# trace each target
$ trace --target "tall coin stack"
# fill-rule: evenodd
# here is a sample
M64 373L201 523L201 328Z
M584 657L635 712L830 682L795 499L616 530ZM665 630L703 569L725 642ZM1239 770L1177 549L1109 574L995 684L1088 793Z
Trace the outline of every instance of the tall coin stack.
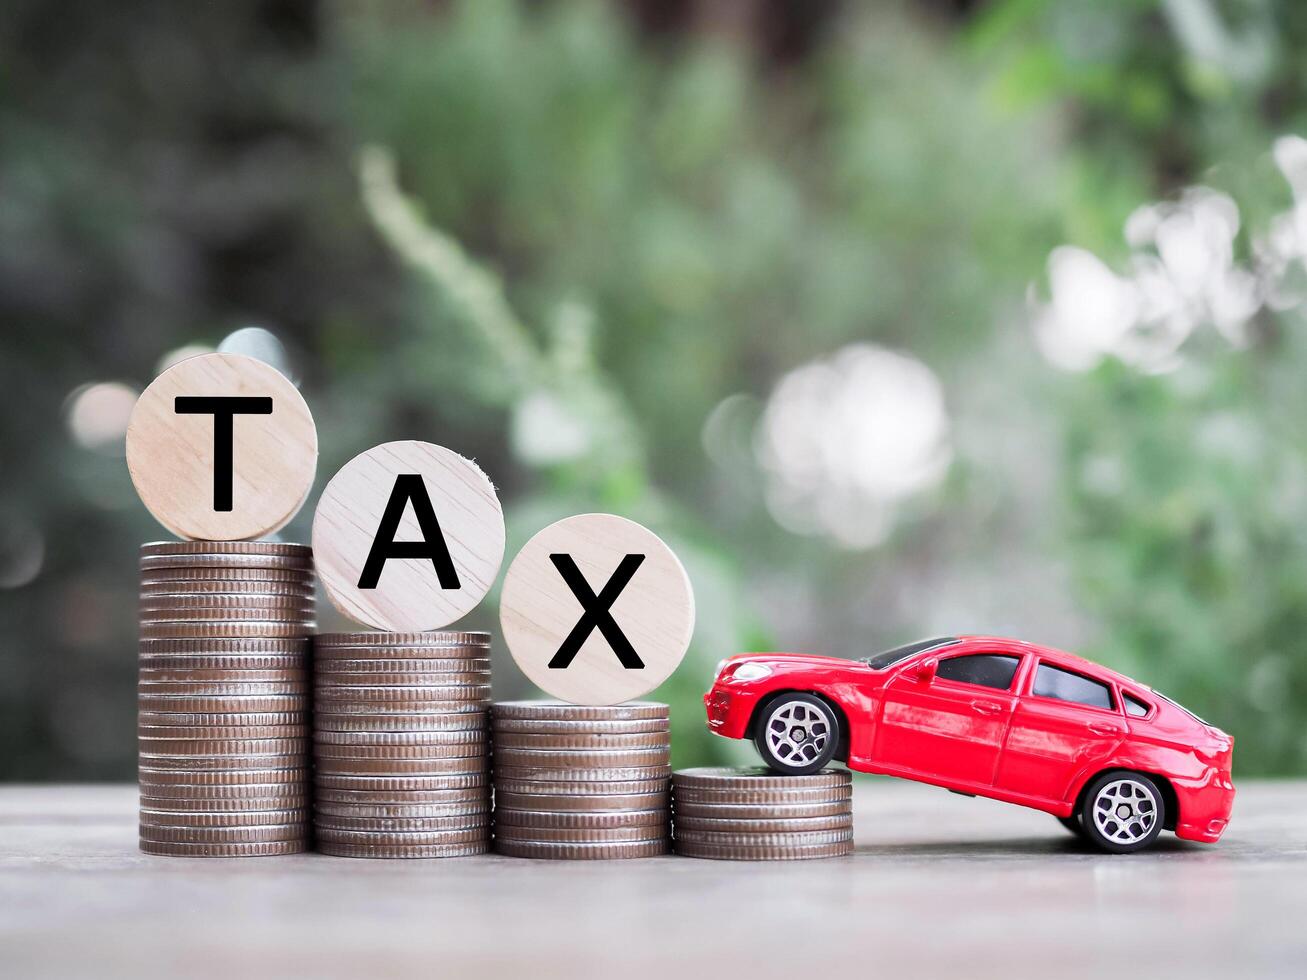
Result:
M611 706L586 706L546 701L497 702L492 709L495 801L495 847L499 853L519 857L565 859L603 859L648 857L669 853L670 712L666 704L633 702Z
M486 853L490 842L490 802L487 712L490 696L489 634L461 632L396 633L363 632L320 634L315 641L314 693L315 823L318 851L335 856L386 858L430 858Z
M779 775L762 767L741 769L703 768L676 771L672 778L672 799L676 853L687 856L731 860L787 860L843 856L853 851L851 775L844 770L826 770L803 776Z
M314 627L314 574L310 547L286 543L189 541L145 544L141 550L139 717L140 847L146 854L227 857L287 854L309 849L308 680L309 637Z

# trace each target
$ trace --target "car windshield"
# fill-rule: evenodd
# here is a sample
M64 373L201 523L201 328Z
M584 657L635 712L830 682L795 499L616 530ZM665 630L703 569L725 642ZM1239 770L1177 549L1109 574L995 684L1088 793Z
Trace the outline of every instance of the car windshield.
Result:
M960 639L953 637L941 637L916 642L891 649L866 658L861 658L861 662L876 670L883 670L898 663L915 654L937 648L957 644Z

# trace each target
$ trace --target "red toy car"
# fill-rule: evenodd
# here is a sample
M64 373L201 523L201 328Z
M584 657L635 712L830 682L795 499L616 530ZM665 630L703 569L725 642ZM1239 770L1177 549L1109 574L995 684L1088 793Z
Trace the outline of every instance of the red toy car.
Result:
M1011 639L973 636L924 640L861 660L783 653L743 655L723 660L705 700L710 730L725 737L752 739L767 765L786 775L813 772L837 758L854 770L898 776L1047 811L1076 833L1106 851L1124 853L1149 847L1165 827L1184 840L1217 842L1228 822L1234 795L1231 777L1232 738L1144 685L1071 654Z

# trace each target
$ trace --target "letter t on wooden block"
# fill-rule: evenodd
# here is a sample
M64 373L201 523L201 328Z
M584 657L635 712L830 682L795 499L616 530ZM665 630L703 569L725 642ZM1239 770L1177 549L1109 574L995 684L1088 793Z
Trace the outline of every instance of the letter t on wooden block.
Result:
M447 626L474 608L491 588L502 562L505 544L505 520L492 483L473 462L448 449L418 440L384 443L353 458L329 481L316 510L312 538L318 574L330 600L345 616L378 629L400 632L426 632Z
M206 540L241 540L261 537L279 530L297 513L312 487L317 462L317 435L312 415L296 387L272 366L241 354L213 353L187 358L164 372L140 396L130 419L126 441L127 464L134 484L144 504L159 522L179 537Z

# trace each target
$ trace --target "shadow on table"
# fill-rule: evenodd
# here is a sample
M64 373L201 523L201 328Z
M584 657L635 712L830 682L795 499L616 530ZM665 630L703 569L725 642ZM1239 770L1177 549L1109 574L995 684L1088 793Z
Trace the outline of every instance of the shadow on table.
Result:
M934 856L965 860L1007 857L1050 856L1100 857L1107 858L1130 856L1106 854L1074 838L1051 835L1047 837L1007 838L996 840L967 840L872 844L856 846L854 853L883 859L902 858L911 859ZM1192 852L1204 850L1201 846L1168 836L1160 839L1143 854L1158 854Z

